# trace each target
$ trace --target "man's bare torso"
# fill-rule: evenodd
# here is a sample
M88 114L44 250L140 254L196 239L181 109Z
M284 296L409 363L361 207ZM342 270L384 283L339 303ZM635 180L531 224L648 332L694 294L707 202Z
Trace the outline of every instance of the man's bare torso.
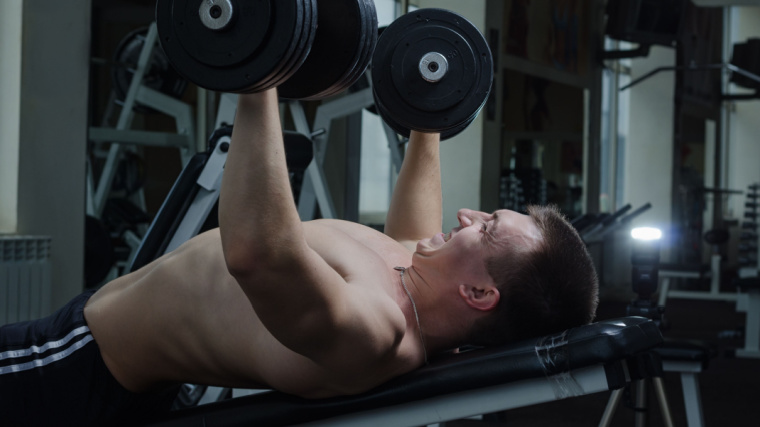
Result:
M331 372L280 344L261 323L245 294L226 268L218 229L204 233L138 271L115 280L105 286L92 297L85 308L85 316L109 368L122 385L133 391L145 391L164 382L184 382L246 388L269 387L305 397L320 397L359 392L421 365L423 356L411 307L393 266L409 266L412 253L398 242L370 228L344 221L321 220L303 223L308 245L324 258L326 262L353 286L365 286L375 304L395 304L398 309L388 321L388 328L398 328L404 335L391 361L367 362L367 370L358 379L355 373ZM282 283L282 286L299 286L295 283Z

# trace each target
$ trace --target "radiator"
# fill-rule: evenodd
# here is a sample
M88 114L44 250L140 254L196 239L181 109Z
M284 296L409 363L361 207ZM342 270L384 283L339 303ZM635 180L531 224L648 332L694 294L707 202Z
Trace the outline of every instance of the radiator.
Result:
M50 258L51 238L38 236L0 236L0 325L21 321L36 319L49 314L51 297L51 263Z

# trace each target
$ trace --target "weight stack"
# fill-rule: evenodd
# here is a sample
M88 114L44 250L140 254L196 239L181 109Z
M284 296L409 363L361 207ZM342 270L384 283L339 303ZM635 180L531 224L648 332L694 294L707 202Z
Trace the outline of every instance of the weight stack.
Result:
M540 205L545 205L547 202L547 184L540 169L515 169L506 171L507 175L512 174L519 183L523 193L523 199L517 211L527 213L527 205L533 204Z
M758 221L760 213L760 208L758 198L760 195L760 184L751 184L747 190L747 197L745 203L745 209L741 226L738 262L740 269L740 276L744 277L748 275L757 276L757 272L760 267L758 263Z
M500 177L499 208L517 211L522 211L525 206L525 202L522 185L520 181L512 171L504 170Z

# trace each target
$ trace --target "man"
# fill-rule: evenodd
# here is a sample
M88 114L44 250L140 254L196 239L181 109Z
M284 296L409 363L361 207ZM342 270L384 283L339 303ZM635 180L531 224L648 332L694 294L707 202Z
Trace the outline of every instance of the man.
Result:
M582 241L552 209L534 209L534 218L505 210L489 214L462 209L458 213L460 226L442 234L438 135L414 133L390 204L385 235L357 224L332 220L301 222L293 202L285 160L276 90L262 93L240 96L220 197L219 228L205 233L139 270L110 282L93 295L81 295L52 318L31 324L7 326L0 330L0 416L12 425L31 424L101 423L112 418L139 420L167 407L181 382L248 388L270 387L299 396L314 398L360 393L421 365L436 353L471 343L499 342L537 333L548 333L591 321L596 305L596 277ZM557 264L547 281L545 276L548 262ZM535 320L540 328L521 330ZM525 292L521 280L536 288ZM527 314L517 299L525 299ZM548 236L558 228L560 237ZM513 309L521 318L511 319Z

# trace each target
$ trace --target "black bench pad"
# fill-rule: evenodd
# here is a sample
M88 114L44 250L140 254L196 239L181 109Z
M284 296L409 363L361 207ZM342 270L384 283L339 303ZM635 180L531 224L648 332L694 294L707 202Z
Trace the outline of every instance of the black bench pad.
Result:
M717 347L713 344L701 341L693 340L682 340L666 339L663 343L652 351L659 354L662 360L672 361L693 362L700 362L703 370L707 368L711 359L718 355Z
M574 328L559 334L519 342L500 347L471 350L463 353L446 355L433 360L430 364L386 383L368 392L353 396L313 400L303 399L275 391L258 394L174 412L159 425L167 426L260 425L274 426L297 424L345 414L415 401L451 393L472 390L522 380L554 375L585 367L602 365L621 360L659 345L662 341L662 336L654 321L639 317L625 317Z
M659 263L659 271L666 271L688 273L697 273L701 275L705 275L711 271L711 266L704 264L687 264L665 263Z
M734 279L733 284L738 288L745 291L760 289L760 277L748 277L746 278Z

